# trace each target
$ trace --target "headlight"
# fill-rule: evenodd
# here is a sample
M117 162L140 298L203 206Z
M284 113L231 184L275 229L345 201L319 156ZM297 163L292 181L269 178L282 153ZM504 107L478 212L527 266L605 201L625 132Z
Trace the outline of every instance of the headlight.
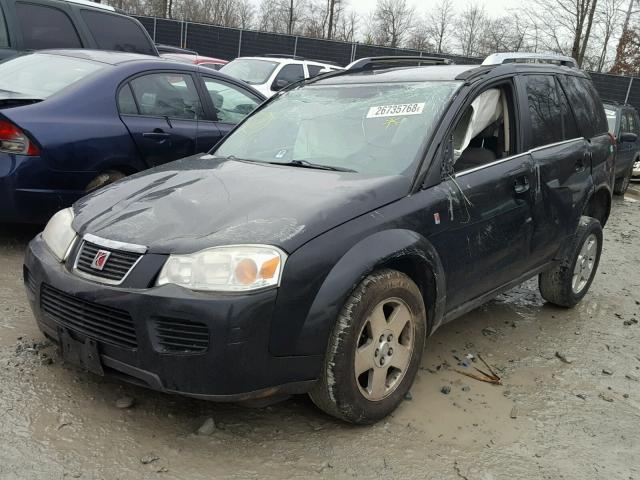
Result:
M42 237L45 243L51 251L61 262L65 260L69 254L74 241L77 235L71 226L74 216L72 208L69 208L59 211L50 219L45 228Z
M164 265L157 281L157 285L174 284L193 290L228 292L254 290L279 285L281 275L286 258L286 254L277 247L257 245L219 246L191 254L181 255L171 255Z

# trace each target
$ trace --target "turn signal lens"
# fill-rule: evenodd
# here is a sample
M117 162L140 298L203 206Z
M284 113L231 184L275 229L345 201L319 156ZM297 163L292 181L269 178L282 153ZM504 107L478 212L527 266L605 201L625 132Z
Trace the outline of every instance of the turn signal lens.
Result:
M0 151L7 153L19 154L23 155L34 156L39 155L40 152L38 148L19 127L7 121L0 120Z
M264 262L261 267L260 272L260 276L265 279L273 278L277 271L280 264L280 257L275 257L271 259Z

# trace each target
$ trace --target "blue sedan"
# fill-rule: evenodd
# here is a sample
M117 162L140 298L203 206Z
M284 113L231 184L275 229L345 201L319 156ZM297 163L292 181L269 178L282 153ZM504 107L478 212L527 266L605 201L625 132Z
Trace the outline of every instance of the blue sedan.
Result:
M131 53L82 50L61 50L33 53L0 63L0 206L0 222L42 223L53 213L93 190L133 173L180 158L209 150L265 98L245 84L207 68Z

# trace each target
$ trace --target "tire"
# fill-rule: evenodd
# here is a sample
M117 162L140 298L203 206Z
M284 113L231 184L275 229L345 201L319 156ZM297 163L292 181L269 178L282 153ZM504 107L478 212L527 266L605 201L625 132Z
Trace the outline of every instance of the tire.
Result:
M107 171L100 174L96 177L89 183L85 189L86 193L90 193L104 187L105 186L123 178L126 176L124 173L117 171Z
M573 307L586 295L592 282L598 267L602 248L603 236L601 224L596 218L582 216L571 245L564 259L554 268L539 275L539 287L541 295L546 301L562 307Z
M310 392L310 397L319 408L330 415L354 424L370 424L382 419L394 410L402 401L412 384L420 364L426 337L426 313L421 291L409 277L395 270L385 269L371 274L360 283L350 296L343 307L330 336L321 376ZM360 375L356 375L356 368L363 371Z
M616 179L614 186L614 194L619 195L624 195L627 190L629 186L633 170L633 164L623 177ZM634 162L635 164L635 159Z

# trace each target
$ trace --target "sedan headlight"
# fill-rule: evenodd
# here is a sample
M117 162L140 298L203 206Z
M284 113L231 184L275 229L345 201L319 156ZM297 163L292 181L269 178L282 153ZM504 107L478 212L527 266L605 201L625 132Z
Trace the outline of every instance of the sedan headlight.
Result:
M68 208L59 211L50 219L45 228L42 237L45 243L54 255L60 262L65 261L69 254L72 246L77 235L71 225L74 218L73 208Z
M193 290L226 292L247 291L261 289L266 287L279 285L281 275L286 259L286 254L276 247L264 245L240 245L216 247L203 250L192 254L178 255L171 255L163 267L157 281L157 285L174 284Z

